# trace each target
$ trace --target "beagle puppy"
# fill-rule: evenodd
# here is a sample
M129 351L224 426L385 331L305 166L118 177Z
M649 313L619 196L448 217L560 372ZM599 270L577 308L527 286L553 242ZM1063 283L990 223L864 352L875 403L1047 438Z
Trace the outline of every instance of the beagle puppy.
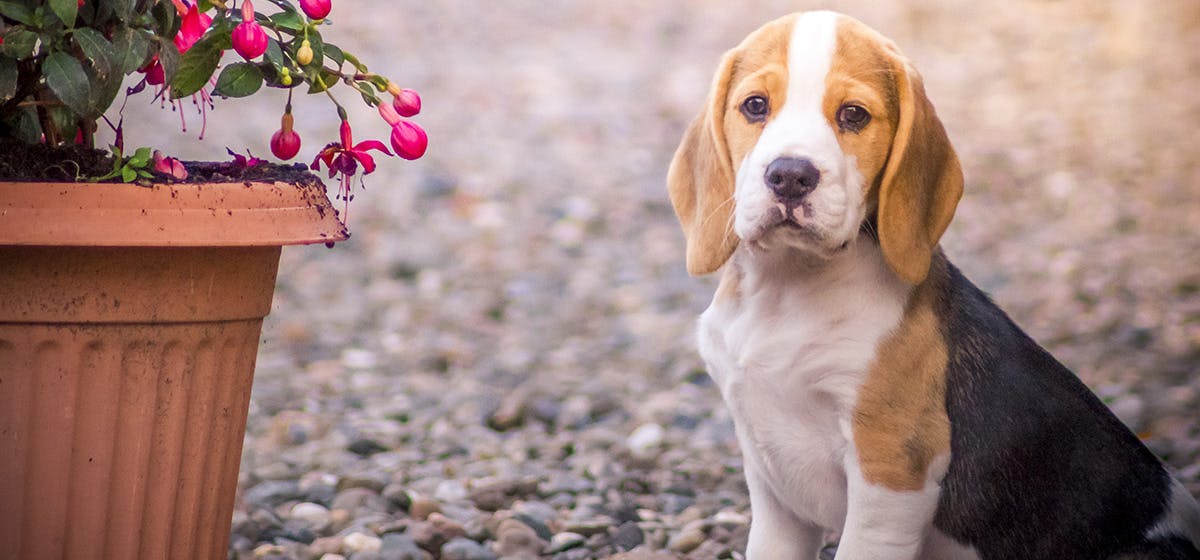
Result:
M668 172L669 196L686 236L686 266L693 275L722 272L714 299L698 320L699 350L733 415L753 513L747 555L750 560L816 559L825 531L841 532L836 560L933 559L1200 559L1200 507L1159 461L1073 374L1035 343L947 260L938 245L962 194L963 175L956 155L913 67L890 40L848 16L823 11L790 15L768 23L723 56L706 106L685 134Z

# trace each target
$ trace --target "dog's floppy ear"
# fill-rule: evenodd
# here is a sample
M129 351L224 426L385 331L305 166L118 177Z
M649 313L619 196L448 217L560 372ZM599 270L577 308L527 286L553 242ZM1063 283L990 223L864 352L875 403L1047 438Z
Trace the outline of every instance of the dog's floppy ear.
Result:
M963 175L957 156L943 127L925 93L921 78L903 57L897 55L895 77L899 100L899 120L880 186L878 214L879 239L886 261L898 276L909 283L918 284L926 278L932 257L941 236L951 221L963 190Z
M695 119L683 137L668 171L668 188L671 201L686 238L686 262L689 273L696 275L708 274L720 268L736 248L738 241L732 227L734 204L735 179L724 130L724 121L731 76L736 58L734 51L730 51L724 57L716 73L705 110Z

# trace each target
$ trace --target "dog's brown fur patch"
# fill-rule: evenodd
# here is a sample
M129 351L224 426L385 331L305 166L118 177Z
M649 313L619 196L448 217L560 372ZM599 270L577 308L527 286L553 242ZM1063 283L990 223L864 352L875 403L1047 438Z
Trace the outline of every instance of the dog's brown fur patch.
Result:
M866 481L895 490L908 491L923 489L928 479L928 471L935 458L950 451L950 425L945 406L947 348L934 307L935 297L945 280L946 266L944 259L937 257L927 280L914 288L899 326L880 345L859 393L853 416L853 435L861 470Z

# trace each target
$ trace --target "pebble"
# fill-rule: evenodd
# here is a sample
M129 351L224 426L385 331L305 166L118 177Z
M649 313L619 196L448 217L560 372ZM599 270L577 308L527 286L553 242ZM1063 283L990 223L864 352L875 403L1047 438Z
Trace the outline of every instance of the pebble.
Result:
M484 546L476 542L464 537L456 537L442 546L440 560L495 560L496 556Z
M419 520L425 520L433 513L440 512L441 508L438 502L424 497L412 498L409 509L409 513L412 518Z
M424 560L431 557L430 553L420 548L411 535L403 533L387 533L383 535L379 552L381 557L385 560Z
M587 538L579 533L569 532L556 533L552 538L546 551L550 553L555 553L565 551L583 545Z
M686 525L676 534L668 539L667 548L673 551L684 553L690 552L704 543L707 538L704 528L706 523L702 521L695 521Z
M289 515L291 519L303 522L314 531L319 533L328 529L331 524L331 515L329 509L321 505L309 502L301 502L291 507Z
M645 536L643 532L636 522L628 521L618 526L610 535L610 543L619 550L624 551L630 550L642 544L645 540Z
M653 459L661 450L665 435L665 431L662 426L656 423L646 423L638 427L627 437L626 444L634 457L640 459Z
M494 551L502 557L514 556L519 557L538 557L547 544L531 527L514 519L508 519L501 522L497 530L497 538L493 546Z
M368 552L379 553L382 541L378 537L359 532L353 532L343 538L343 547L346 552L354 553L361 552Z

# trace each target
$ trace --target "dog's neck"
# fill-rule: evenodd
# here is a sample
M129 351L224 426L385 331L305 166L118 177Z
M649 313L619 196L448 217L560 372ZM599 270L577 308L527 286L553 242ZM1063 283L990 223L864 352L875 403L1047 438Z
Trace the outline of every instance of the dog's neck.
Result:
M821 256L791 247L776 247L766 250L740 246L730 263L741 277L739 283L743 294L752 294L762 291L772 292L778 290L788 293L790 297L802 297L823 298L852 284L862 288L861 297L882 297L906 299L910 287L898 278L887 265L878 242L870 232L864 230L842 250L828 257Z

